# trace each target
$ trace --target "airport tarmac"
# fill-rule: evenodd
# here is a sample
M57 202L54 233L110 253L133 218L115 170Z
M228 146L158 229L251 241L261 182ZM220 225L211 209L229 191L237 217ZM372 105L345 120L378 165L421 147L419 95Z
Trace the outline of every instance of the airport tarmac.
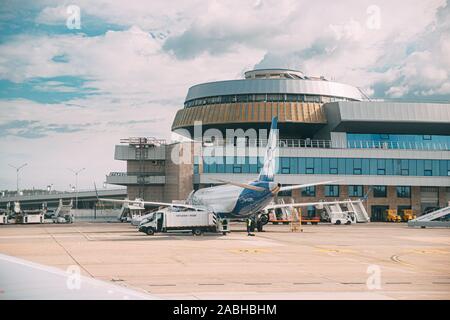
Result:
M302 226L303 232L291 232L288 225L267 225L264 232L248 238L243 224L232 225L232 234L226 236L211 234L195 237L190 234L161 234L149 236L139 232L132 225L119 223L94 223L80 222L70 225L45 224L41 225L0 225L0 252L9 255L66 270L69 266L78 265L84 275L104 280L169 299L450 299L450 229L410 229L403 223L376 223L337 226L328 224Z

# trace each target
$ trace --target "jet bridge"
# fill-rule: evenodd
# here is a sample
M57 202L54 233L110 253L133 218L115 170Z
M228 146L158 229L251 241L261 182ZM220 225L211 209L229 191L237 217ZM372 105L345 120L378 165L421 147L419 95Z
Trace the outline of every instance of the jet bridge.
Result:
M450 206L447 206L424 215L420 216L415 219L408 221L408 227L420 227L424 228L429 227L450 227Z

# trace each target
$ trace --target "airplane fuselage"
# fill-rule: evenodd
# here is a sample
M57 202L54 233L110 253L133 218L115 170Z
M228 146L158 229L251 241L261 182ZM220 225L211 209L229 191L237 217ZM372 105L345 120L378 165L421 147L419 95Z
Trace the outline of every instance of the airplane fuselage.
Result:
M224 217L237 218L243 218L262 210L272 201L277 192L278 185L274 182L258 181L250 182L250 185L262 188L265 190L263 191L259 191L247 189L233 185L228 184L201 189L192 194L190 201L191 205L200 205L205 207L219 215Z

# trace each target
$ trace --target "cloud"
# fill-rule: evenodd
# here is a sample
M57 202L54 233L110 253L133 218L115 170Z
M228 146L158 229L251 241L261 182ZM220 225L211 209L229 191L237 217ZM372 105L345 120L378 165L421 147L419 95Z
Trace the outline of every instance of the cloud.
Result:
M426 27L426 28L413 39L403 42L395 43L391 46L392 50L399 52L397 56L387 55L379 59L378 63L387 66L384 70L379 70L380 78L373 86L378 88L375 93L379 96L385 95L390 98L401 98L411 100L425 100L450 101L450 76L449 72L450 68L450 6L447 4L437 9L435 17Z
M69 16L68 10L68 6L66 5L57 5L59 6L51 7L46 7L40 11L40 12L35 19L35 22L41 24L59 25L65 23L67 19Z
M177 109L181 108L189 87L202 82L241 78L244 71L257 67L287 67L301 70L310 75L321 75L361 87L375 98L449 100L450 88L448 77L450 50L448 5L442 0L418 1L376 1L379 9L379 28L374 23L373 1L352 0L343 5L337 2L284 0L238 1L135 1L130 2L73 0L69 2L81 8L81 30L68 30L65 25L65 10L59 1L47 0L41 2L29 1L9 2L0 8L0 119L0 126L7 134L0 137L0 168L8 162L28 161L35 175L24 177L24 182L35 185L52 183L63 188L71 176L65 168L83 166L88 168L79 185L91 186L93 178L101 182L107 172L124 170L125 163L113 159L114 145L122 138L137 136L169 137L171 124ZM0 186L14 186L14 173L8 171L0 177ZM53 162L49 169L48 158Z
M54 133L66 133L79 132L91 126L97 125L99 123L82 123L69 125L65 124L57 124L53 123L45 124L39 121L31 120L13 120L13 121L0 124L0 134L4 137L14 136L24 138L34 139L38 138L42 138Z
M206 4L201 12L195 13L191 23L187 29L168 38L164 45L164 49L173 53L180 59L191 59L206 52L216 55L220 55L228 52L238 46L246 46L266 50L280 45L284 46L287 41L294 38L289 35L286 39L286 29L290 29L290 15L296 5L294 1L266 1L262 2L242 1L229 1L225 2L213 1Z
M7 80L0 80L0 94L3 99L16 99L20 98L27 99L38 102L51 103L56 103L71 100L75 98L81 98L96 94L98 94L96 89L88 85L89 81L80 77L64 76L58 76L60 77L40 78L33 78L25 80L21 83L17 83Z

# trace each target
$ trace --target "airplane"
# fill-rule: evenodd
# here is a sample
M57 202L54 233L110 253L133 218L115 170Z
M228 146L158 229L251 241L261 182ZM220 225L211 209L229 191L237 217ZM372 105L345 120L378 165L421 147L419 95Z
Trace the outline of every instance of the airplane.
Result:
M273 117L267 145L265 150L264 163L257 179L248 183L241 183L221 180L217 180L221 185L201 189L191 192L184 204L178 203L170 203L150 201L144 201L140 199L132 200L125 200L98 198L99 201L117 202L122 203L127 202L135 205L144 206L159 206L177 208L184 208L194 210L207 210L215 213L219 218L226 219L243 219L259 215L259 219L264 219L263 225L269 220L267 214L262 214L264 210L269 210L284 207L294 207L333 204L337 201L325 202L317 202L286 204L271 204L280 192L320 185L336 183L338 181L326 181L304 184L284 186L274 181L276 160L275 156L278 146L278 138L277 117Z
M154 295L117 285L108 282L85 276L79 273L79 268L70 265L66 271L53 267L47 266L0 253L0 300L131 300L162 300L159 296Z

